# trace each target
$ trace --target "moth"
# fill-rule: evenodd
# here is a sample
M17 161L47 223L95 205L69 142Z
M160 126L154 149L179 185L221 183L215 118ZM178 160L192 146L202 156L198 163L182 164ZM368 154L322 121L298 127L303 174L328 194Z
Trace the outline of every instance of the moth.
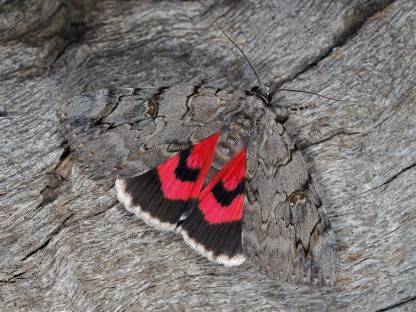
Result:
M125 207L147 223L162 230L177 231L192 248L210 260L228 266L241 265L246 259L272 279L293 284L324 286L334 284L338 274L339 264L336 245L329 221L301 155L289 134L278 121L282 119L273 108L270 95L265 86L248 91L236 90L231 92L209 87L195 87L176 86L164 88L147 88L104 90L89 93L73 98L63 105L58 114L70 147L96 171L120 176L115 183L118 199Z
M238 90L231 92L209 87L174 87L101 90L75 97L63 105L57 114L71 148L97 172L116 173L119 177L115 183L118 200L131 212L148 224L163 230L177 231L191 248L212 261L227 266L239 266L247 259L262 272L272 279L293 284L323 286L334 284L338 275L339 265L336 245L329 221L302 157L291 137L279 121L286 119L271 104L271 95L267 86L262 84L253 66L242 50L217 24L224 35L238 48L256 75L258 86L249 91Z

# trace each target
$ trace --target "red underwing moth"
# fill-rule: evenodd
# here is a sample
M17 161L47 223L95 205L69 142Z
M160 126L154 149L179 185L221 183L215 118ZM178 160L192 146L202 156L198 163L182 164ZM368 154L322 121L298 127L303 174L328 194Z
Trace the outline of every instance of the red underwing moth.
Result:
M64 104L58 114L71 148L97 172L114 172L120 177L116 182L117 197L127 209L151 225L161 229L178 231L192 248L212 261L228 266L239 265L247 259L262 272L272 279L295 284L323 286L334 284L338 274L339 264L336 245L329 221L301 155L290 136L278 120L282 119L271 106L269 94L265 86L251 91L238 90L230 92L207 87L177 87L122 89L92 92L76 97Z
M272 106L268 87L261 84L260 79L251 63L240 48L217 24L223 33L241 52L256 75L259 86L249 91L228 92L208 87L178 87L104 90L85 94L74 98L64 105L58 114L71 147L92 166L104 171L116 169L121 177L115 183L118 199L126 208L148 224L161 229L179 232L192 248L210 260L228 266L240 265L247 259L270 278L294 284L323 286L334 284L338 275L339 263L336 246L329 221L301 155L289 134L279 122L284 119Z

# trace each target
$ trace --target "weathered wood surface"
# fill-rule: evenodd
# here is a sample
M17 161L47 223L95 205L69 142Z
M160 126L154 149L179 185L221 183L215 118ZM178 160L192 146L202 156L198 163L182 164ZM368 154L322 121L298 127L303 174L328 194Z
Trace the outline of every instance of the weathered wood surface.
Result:
M416 304L415 209L416 158L415 49L416 12L413 1L287 1L155 2L83 1L39 1L4 2L0 3L0 207L0 297L2 310L272 310L413 310ZM338 102L301 94L274 93L274 103L289 110L285 126L298 144L312 174L332 223L339 249L341 271L336 287L317 289L277 285L258 273L248 264L232 269L212 264L189 249L176 234L155 231L127 212L116 200L113 181L96 177L76 159L59 131L55 111L58 105L73 95L99 88L206 84L226 89L251 87L256 82L245 61L214 25L217 20L251 58L261 77L275 89L280 86L313 91L339 98L369 100L354 103Z

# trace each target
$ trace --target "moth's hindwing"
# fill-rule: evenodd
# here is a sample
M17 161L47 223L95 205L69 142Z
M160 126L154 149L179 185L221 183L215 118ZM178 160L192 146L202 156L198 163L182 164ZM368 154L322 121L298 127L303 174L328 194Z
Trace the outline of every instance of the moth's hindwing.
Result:
M219 134L215 134L183 151L161 164L157 167L143 174L131 178L116 180L116 188L119 201L123 203L127 209L135 214L149 224L167 230L174 230L179 222L181 217L187 209L192 209L196 204L203 184L210 168Z
M241 230L244 195L244 182L246 167L246 153L243 149L229 161L212 179L204 188L198 197L198 203L195 207L180 224L180 232L188 244L212 261L229 266L239 265L245 261L245 257L242 250L241 237Z

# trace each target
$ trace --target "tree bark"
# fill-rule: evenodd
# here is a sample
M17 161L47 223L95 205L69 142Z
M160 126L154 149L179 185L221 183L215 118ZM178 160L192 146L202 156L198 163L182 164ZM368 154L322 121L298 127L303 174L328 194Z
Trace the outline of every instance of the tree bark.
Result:
M174 1L71 1L35 0L0 3L0 153L0 301L4 311L21 310L112 310L358 310L379 311L412 309L416 303L415 210L416 157L415 50L416 12L413 1L243 1ZM216 26L216 21L246 53L264 83L269 83L273 92L273 105L289 112L284 125L296 142L314 179L336 236L341 268L336 286L324 288L295 287L270 281L248 264L232 269L213 264L193 252L176 234L157 231L127 212L116 199L113 179L102 177L78 160L60 131L54 111L68 99L83 92L109 87L132 87L190 85L209 85L225 89L250 89L257 82L246 61ZM336 101L301 93L277 91L280 88L300 89L354 102Z

